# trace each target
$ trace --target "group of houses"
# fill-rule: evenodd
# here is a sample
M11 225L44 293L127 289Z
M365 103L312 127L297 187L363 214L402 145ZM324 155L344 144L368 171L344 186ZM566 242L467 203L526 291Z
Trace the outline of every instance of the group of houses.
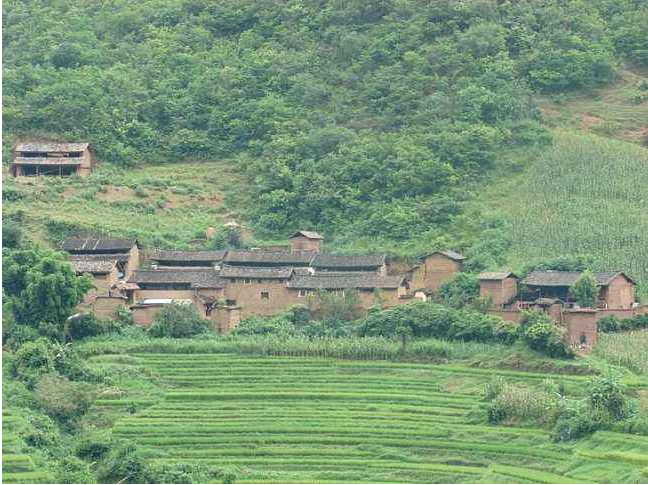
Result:
M91 274L96 288L87 294L82 307L101 316L112 316L122 304L130 310L136 323L150 325L156 312L167 303L178 302L195 305L202 316L211 320L214 329L227 332L243 318L252 315L271 315L296 304L311 304L323 291L343 295L352 292L360 312L377 305L384 308L427 298L463 269L465 257L453 251L437 251L425 256L413 267L387 260L385 254L355 255L336 255L323 252L321 235L312 231L299 231L290 237L290 246L247 250L207 250L191 251L147 250L140 247L137 241L126 239L68 239L60 247L67 252L76 274ZM571 343L591 347L596 341L598 319L609 315L625 318L648 312L635 301L636 282L624 272L601 272L594 275L600 291L596 308L580 308L570 293L570 288L581 276L581 272L536 270L523 279L511 272L490 272L479 274L480 296L491 302L490 313L512 322L521 322L523 311L534 308L545 312L566 329ZM90 144L36 141L17 144L9 173L14 177L89 175L98 163Z
M298 231L289 238L290 245L284 248L259 248L247 250L148 250L141 248L135 239L70 239L61 244L77 274L91 273L96 288L85 297L82 307L101 316L113 316L120 305L129 308L136 323L147 326L152 323L156 314L163 306L173 302L194 305L203 317L210 320L215 331L228 332L243 318L254 315L272 315L299 303L315 308L323 292L344 296L352 292L360 314L375 306L385 308L414 301L426 300L463 269L465 257L453 251L436 251L422 258L419 263L411 267L387 259L385 254L346 255L330 254L323 250L321 234L311 231ZM632 317L645 311L635 300L635 281L624 272L601 272L594 275L600 290L596 308L580 308L570 294L570 288L582 274L578 272L536 270L523 279L510 272L487 272L479 275L480 296L490 302L490 313L519 324L525 310L534 308L545 312L566 329L571 343L588 347L596 343L597 321L604 316Z

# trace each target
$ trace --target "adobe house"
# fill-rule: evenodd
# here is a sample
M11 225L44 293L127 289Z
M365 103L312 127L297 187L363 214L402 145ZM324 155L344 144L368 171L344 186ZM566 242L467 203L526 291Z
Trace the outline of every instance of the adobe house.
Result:
M73 269L77 275L90 274L93 279L93 283L96 288L89 291L85 296L83 302L85 304L92 304L98 296L102 296L109 295L111 288L116 285L120 277L120 273L118 269L118 260L110 255L72 255L69 261Z
M310 275L304 272L296 272L287 284L290 291L292 304L306 303L309 296L314 296L320 291L332 291L342 296L348 291L354 291L360 308L365 311L377 304L388 307L404 302L403 298L407 293L408 287L404 276L387 276L378 274L374 272L318 272Z
M140 267L140 260L139 245L137 240L127 239L67 239L60 245L60 249L74 256L84 255L89 257L93 255L100 258L107 255L117 260L117 267L120 274L119 279L127 279L131 274L135 270Z
M227 251L223 250L187 251L178 251L154 250L149 259L152 263L159 268L169 268L182 267L198 268L202 267L213 268L218 267L222 262L226 255Z
M14 158L9 171L14 177L33 176L63 176L78 175L82 177L88 176L97 164L93 151L88 143L29 142L17 144L14 153Z
M235 250L229 250L223 260L223 263L230 266L272 267L283 267L287 266L298 267L309 267L317 254L313 252L299 252L255 250L251 251Z
M493 307L501 308L508 304L512 303L517 294L519 278L511 272L484 272L478 276L481 298L491 298Z
M356 256L348 255L334 255L322 253L318 253L313 260L311 265L317 272L322 271L356 271L375 272L386 276L386 257L384 254L380 255L360 255Z
M317 252L321 251L323 238L320 234L314 231L302 231L304 230L296 232L290 236L290 243L291 251L297 252L304 251L313 251Z
M166 305L172 303L177 303L189 305L195 303L190 299L157 298L151 298L149 299L145 299L135 304L130 307L134 323L147 327L153 323L156 314Z
M534 270L529 276L520 282L528 288L529 294L536 298L553 298L561 300L569 307L575 304L574 298L569 293L569 289L581 276L583 272L570 271ZM600 290L597 307L605 309L632 309L635 304L635 292L636 282L623 272L598 272L593 275Z
M413 267L409 275L411 289L415 291L420 290L427 292L437 292L444 283L452 279L456 273L462 272L466 257L453 251L447 250L445 251L436 251L426 256L421 263Z
M289 293L286 284L293 274L294 269L288 266L282 267L267 267L233 266L226 265L221 268L219 276L226 282L225 295L227 306L241 306L241 317L252 315L272 315L291 306Z

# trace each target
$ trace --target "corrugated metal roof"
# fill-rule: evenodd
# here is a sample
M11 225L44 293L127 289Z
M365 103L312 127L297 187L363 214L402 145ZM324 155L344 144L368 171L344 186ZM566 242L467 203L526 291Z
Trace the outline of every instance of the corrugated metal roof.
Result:
M83 151L89 147L89 143L83 143L51 142L24 142L26 143L21 143L16 146L15 150L21 152L76 152Z
M517 278L515 274L511 272L484 272L478 275L478 280L502 280L508 278L508 277Z
M151 255L150 259L158 261L179 261L183 262L202 261L222 261L228 251L222 250L210 250L190 251L168 250L155 250Z
M288 279L293 274L293 267L261 267L239 266L223 266L220 271L220 277L225 278L247 278L270 279Z
M309 231L301 230L296 232L290 236L291 239L295 237L301 237L299 236L305 237L309 239L323 239L323 237L320 233L313 231Z
M313 260L312 265L317 268L371 268L376 269L385 263L385 255L339 255L323 254L319 253Z
M137 244L137 240L129 239L67 239L61 244L60 248L65 251L72 253L77 251L82 252L94 252L99 253L102 251L119 251L128 252Z
M362 289L396 289L403 285L404 277L399 275L395 276L382 276L374 272L325 272L312 275L295 275L288 283L289 287L297 289L351 289L355 288Z

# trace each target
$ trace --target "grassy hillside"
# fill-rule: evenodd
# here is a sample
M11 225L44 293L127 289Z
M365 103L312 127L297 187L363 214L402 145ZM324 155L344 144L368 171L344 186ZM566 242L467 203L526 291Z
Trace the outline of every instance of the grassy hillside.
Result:
M522 385L539 386L546 378L555 378L577 395L582 391L586 376L565 376L493 369L476 369L456 364L440 365L280 357L254 357L230 354L147 354L93 357L93 365L115 370L125 366L152 372L169 389L160 401L138 401L139 412L119 419L112 428L114 436L130 439L146 448L154 461L212 464L237 470L239 482L350 482L539 483L632 482L644 480L648 445L647 438L602 431L580 442L560 445L553 443L546 431L532 427L479 425L470 415L479 407L485 384L498 375ZM128 407L128 396L122 400L101 400L96 403L104 410Z

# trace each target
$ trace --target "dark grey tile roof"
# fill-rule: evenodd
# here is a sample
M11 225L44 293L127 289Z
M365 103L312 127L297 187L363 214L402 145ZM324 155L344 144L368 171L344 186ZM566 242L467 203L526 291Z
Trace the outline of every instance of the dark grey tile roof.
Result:
M316 268L371 268L375 269L381 266L385 263L385 255L335 255L319 253L312 262L312 266Z
M526 278L522 280L522 283L529 286L550 286L559 287L570 286L579 279L583 272L573 271L535 270L534 270ZM607 286L617 276L621 274L634 283L633 280L622 272L615 271L609 272L599 272L593 273L598 286Z
M175 250L155 250L149 258L156 261L180 261L184 262L201 261L211 261L215 262L222 261L228 251L222 250L183 251Z
M222 267L220 271L220 278L246 278L269 279L288 279L293 274L293 267L261 267L239 266L231 266L227 265Z
M515 274L511 272L484 272L478 275L478 280L501 280L505 279L509 277L518 278Z
M84 260L88 261L92 260L96 261L101 260L107 261L128 262L130 258L130 253L112 253L110 254L71 254L69 257L70 260Z
M449 250L445 250L441 251L436 251L431 254L441 254L451 259L458 261L463 261L467 258L465 256L458 253L454 251Z
M83 151L90 145L86 143L46 142L28 142L24 143L21 143L16 146L15 150L21 152L76 152Z
M310 239L323 239L322 235L320 233L313 231L308 231L300 230L291 235L290 238L298 237L302 236L307 238Z
M27 165L68 165L73 166L82 164L82 159L80 158L49 157L15 157L13 161L14 164Z
M288 283L289 287L297 289L349 289L353 288L364 289L372 289L376 288L389 289L397 289L403 284L404 276L382 276L374 272L321 272L313 275L295 275Z
M203 269L169 269L147 270L138 270L134 272L129 279L128 283L144 284L149 283L189 283L192 288L223 288L226 284L219 276L218 272L211 268Z
M254 265L277 265L281 266L300 265L309 265L312 261L316 254L315 252L266 251L260 250L258 251L228 251L226 256L224 262L235 265L241 264Z
M127 239L67 239L61 244L60 248L65 251L73 253L76 252L92 252L99 253L103 251L121 251L126 252L130 251L133 246L137 244L137 240Z

